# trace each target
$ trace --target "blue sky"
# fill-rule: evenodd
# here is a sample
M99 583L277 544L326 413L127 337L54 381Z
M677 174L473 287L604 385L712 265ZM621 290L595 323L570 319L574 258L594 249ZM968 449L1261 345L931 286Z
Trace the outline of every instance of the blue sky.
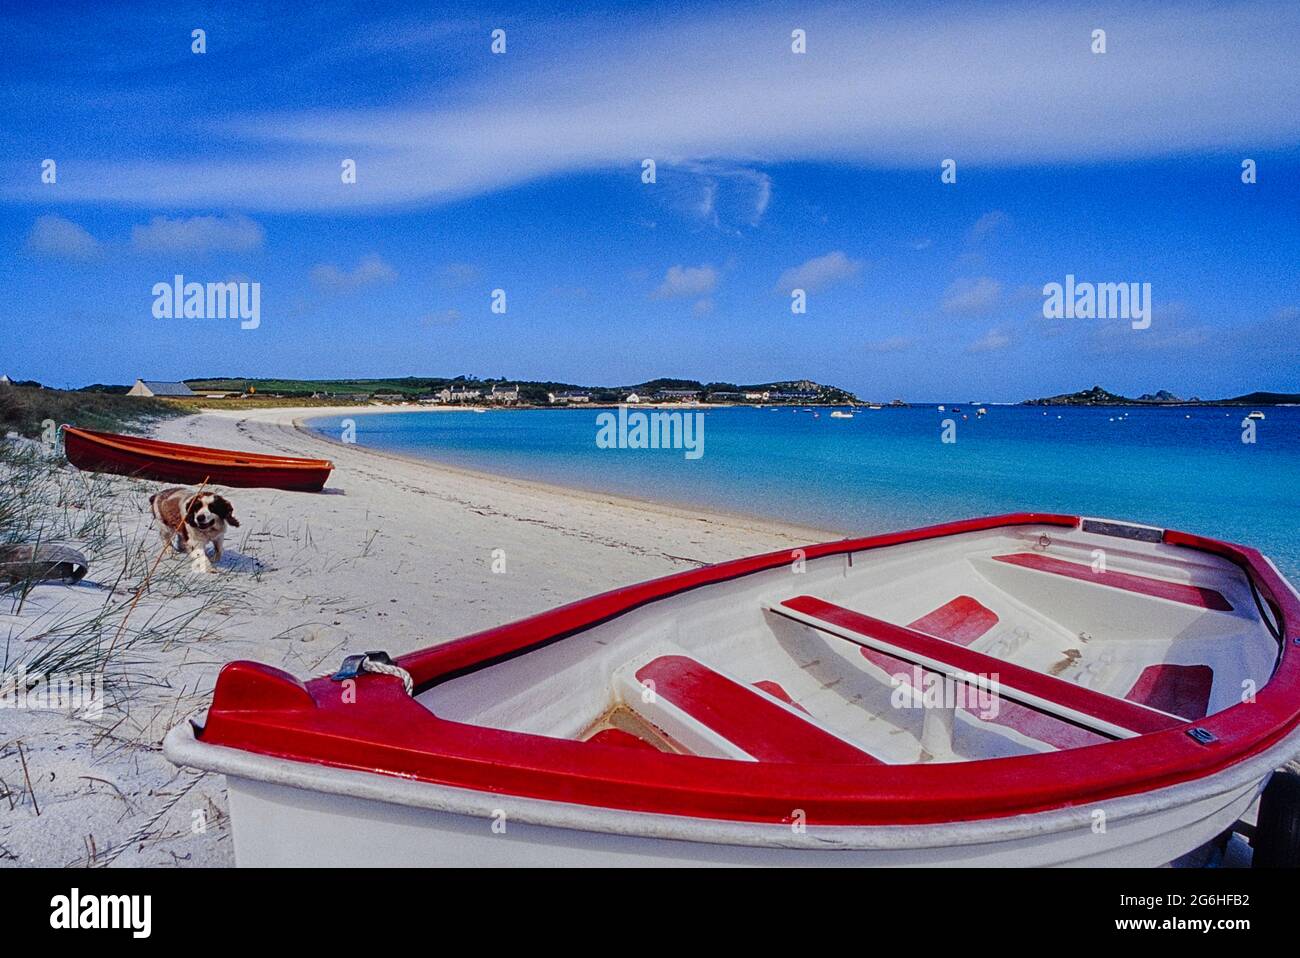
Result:
M1300 4L1211 4L581 5L560 17L543 6L441 4L418 16L403 5L250 6L69 4L5 10L0 28L0 272L7 294L0 371L57 385L216 375L325 377L464 374L616 384L667 375L746 382L809 376L882 399L1010 401L1098 384L1126 393L1167 389L1207 397L1261 389L1300 391ZM261 325L248 331L232 320L153 318L151 287L178 274L200 282L238 279L261 283ZM1044 320L1042 286L1070 275L1094 282L1150 282L1154 307L1149 330L1118 320ZM808 313L792 315L788 289L807 289ZM956 159L957 183L941 183L940 161ZM1242 159L1257 161L1258 183L1241 183ZM790 52L792 29L807 31L807 53ZM340 182L342 159L357 161L357 183ZM657 183L641 183L642 159L657 161ZM57 183L41 183L41 162L57 161ZM206 30L206 53L191 53L192 29ZM506 30L506 53L491 53L491 31ZM505 315L489 310L495 288L507 294ZM1095 28L1106 30L1106 53L1090 51Z

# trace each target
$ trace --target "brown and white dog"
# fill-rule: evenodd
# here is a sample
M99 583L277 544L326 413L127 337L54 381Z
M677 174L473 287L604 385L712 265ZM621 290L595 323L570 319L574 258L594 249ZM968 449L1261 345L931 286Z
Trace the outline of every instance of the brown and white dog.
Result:
M209 492L195 494L183 487L169 487L150 496L151 510L162 539L172 550L189 554L199 561L204 571L215 572L212 563L208 561L206 549L210 543L213 547L213 560L220 562L222 555L222 541L228 526L239 527L240 523L234 516L232 504L222 496Z

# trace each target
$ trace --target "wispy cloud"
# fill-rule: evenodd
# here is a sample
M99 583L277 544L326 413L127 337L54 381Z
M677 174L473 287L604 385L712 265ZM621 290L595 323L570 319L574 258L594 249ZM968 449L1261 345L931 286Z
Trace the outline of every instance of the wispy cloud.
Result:
M977 243L990 236L1004 226L1009 219L1006 213L1000 210L992 210L978 218L969 231L968 240Z
M983 336L970 344L967 348L968 353L976 354L1004 350L1012 344L1012 338L1008 329L999 327L990 330Z
M371 285L394 281L397 276L396 271L377 254L369 254L361 259L356 267L350 271L331 264L320 264L314 267L311 274L314 282L323 289L333 292L349 292Z
M942 305L943 311L951 313L977 313L989 311L998 301L1002 291L1002 283L991 277L983 277L958 279L950 286L945 294Z
M27 247L35 253L48 257L85 261L95 258L101 250L99 242L84 228L68 219L54 214L47 214L37 218L27 238Z
M712 266L706 264L696 267L677 265L669 267L662 282L651 294L651 299L667 299L702 296L712 293L718 283L718 271Z
M316 210L439 203L575 170L620 170L635 178L646 155L672 162L720 162L752 168L790 161L823 161L891 168L935 168L940 157L955 157L962 171L989 165L1075 164L1245 148L1255 150L1300 143L1300 85L1294 81L1294 37L1300 33L1300 6L1278 2L1254 5L1196 3L1163 9L1144 3L1095 7L1089 19L1065 18L1050 5L953 8L937 18L928 9L878 11L869 16L839 6L801 10L810 52L796 58L790 51L786 16L725 11L683 16L670 27L604 19L580 59L573 59L573 21L538 22L530 27L528 55L507 54L489 71L469 71L430 100L427 89L400 90L405 105L217 118L189 147L190 157L167 162L103 154L53 192L36 185L10 185L7 195L27 200L88 201L175 207ZM1113 51L1099 57L1089 51L1089 27L1102 21L1112 38ZM341 183L338 164L344 156L358 160L357 183ZM771 184L757 179L753 216L762 217ZM215 159L208 146L213 135L236 146ZM137 140L151 135L142 116L129 132ZM382 33L370 33L367 55L384 42ZM701 194L699 210L709 216L711 203Z
M245 216L236 214L231 216L197 216L186 218L155 217L146 225L132 227L131 244L137 251L155 253L181 253L246 252L261 247L266 235L261 225Z
M775 288L780 292L788 292L794 289L802 289L809 291L824 289L836 283L857 277L863 267L863 261L850 258L842 251L837 250L808 260L798 266L785 269L779 278Z

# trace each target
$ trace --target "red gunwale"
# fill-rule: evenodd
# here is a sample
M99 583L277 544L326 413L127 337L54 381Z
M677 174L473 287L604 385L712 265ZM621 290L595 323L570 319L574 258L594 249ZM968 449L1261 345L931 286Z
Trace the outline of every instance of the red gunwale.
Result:
M320 491L334 466L329 460L299 458L189 445L104 432L63 425L65 453L71 463L81 469L108 472L167 482L195 483L207 480L212 485L277 488L295 491Z
M600 807L701 818L770 823L789 822L797 809L818 825L926 824L1011 816L1084 804L1190 781L1226 769L1268 748L1296 727L1300 713L1300 601L1257 549L1167 530L1163 542L1216 554L1240 567L1270 605L1283 635L1273 675L1250 703L1242 703L1193 724L1215 736L1207 745L1187 735L1188 726L1071 750L964 762L958 772L944 764L867 766L754 763L635 750L475 726L441 719L405 694L400 680L370 673L358 679L357 702L345 705L339 684L322 677L304 684L280 670L249 662L234 662L223 668L201 741L300 762L392 775L469 790ZM793 555L789 550L708 566L609 592L397 659L422 688L566 637L657 599L784 565ZM1077 516L1019 513L806 547L808 559L1017 525L1080 526Z

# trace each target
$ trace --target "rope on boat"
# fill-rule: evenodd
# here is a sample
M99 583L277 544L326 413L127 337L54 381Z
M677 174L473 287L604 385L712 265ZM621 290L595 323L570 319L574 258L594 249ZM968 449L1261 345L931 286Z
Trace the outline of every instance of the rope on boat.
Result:
M336 682L354 679L363 672L368 672L387 675L401 679L408 697L413 695L413 681L409 672L394 663L386 652L372 651L364 653L346 656L339 670L329 677Z
M406 670L394 664L375 660L366 655L360 664L360 670L397 677L402 680L407 696L413 696L413 682L410 673Z

